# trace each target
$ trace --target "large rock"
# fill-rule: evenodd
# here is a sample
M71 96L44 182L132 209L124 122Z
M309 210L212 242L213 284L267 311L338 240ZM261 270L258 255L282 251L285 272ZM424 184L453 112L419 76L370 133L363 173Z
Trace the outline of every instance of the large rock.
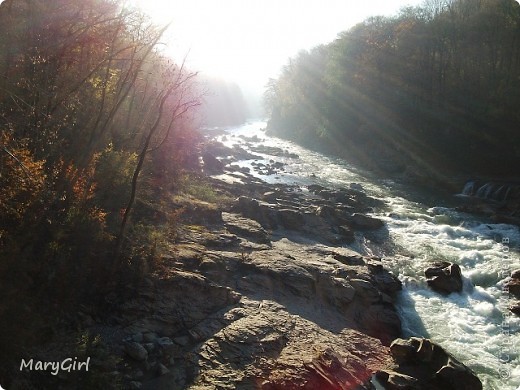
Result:
M235 206L235 210L239 212L244 216L252 219L260 223L263 227L270 228L276 228L278 225L277 211L275 205L274 205L245 196L240 196L237 200Z
M511 276L511 280L506 283L506 286L510 294L516 297L516 298L520 298L520 270L517 270L513 272Z
M390 347L391 354L398 365L394 372L390 371L377 372L376 377L380 385L385 389L432 389L455 390L482 390L482 384L478 377L467 367L452 356L441 347L433 343L428 339L412 337L408 339L397 339L393 341Z
M134 359L138 361L145 361L148 357L148 351L140 344L136 342L125 342L124 346L124 350L127 355Z
M376 230L384 226L383 221L363 214L355 213L349 219L349 223L353 228L363 230Z
M245 238L250 239L256 242L261 243L270 243L269 235L263 227L256 221L248 218L244 218L236 214L228 213L223 212L222 215L226 227L229 232Z
M208 172L209 173L218 173L223 172L224 167L224 163L223 163L219 160L210 152L206 151L207 152L203 153L202 158L204 165L204 171Z
M462 274L460 268L457 264L452 264L448 262L437 263L425 270L425 274L428 279L427 282L432 289L443 294L449 294L455 292L461 292L463 288Z
M304 225L304 218L302 214L298 211L290 209L282 209L277 212L280 223L287 229L296 230L301 230Z

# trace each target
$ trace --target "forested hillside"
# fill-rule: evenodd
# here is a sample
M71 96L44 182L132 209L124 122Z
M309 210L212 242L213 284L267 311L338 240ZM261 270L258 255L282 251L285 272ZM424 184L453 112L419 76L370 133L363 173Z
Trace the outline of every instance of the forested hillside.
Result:
M340 34L334 42L301 53L286 65L278 79L270 80L265 97L270 116L269 129L274 134L335 153L385 173L401 173L440 179L452 173L478 174L500 176L516 175L520 159L520 5L513 0L427 0L422 7L403 9L397 17L373 17Z
M102 293L116 284L123 269L137 266L134 259L155 249L153 235L142 234L159 221L170 227L171 216L154 212L163 200L162 194L174 187L182 171L194 163L197 136L190 124L191 110L201 102L193 74L184 67L182 59L176 62L161 55L157 48L164 29L155 26L137 10L123 7L123 2L108 0L32 0L28 1L6 0L0 6L0 289L2 295L0 340L3 358L13 357L7 351L30 341L19 326L22 322L30 333L40 329L33 305L38 305L49 315L75 304L86 296Z

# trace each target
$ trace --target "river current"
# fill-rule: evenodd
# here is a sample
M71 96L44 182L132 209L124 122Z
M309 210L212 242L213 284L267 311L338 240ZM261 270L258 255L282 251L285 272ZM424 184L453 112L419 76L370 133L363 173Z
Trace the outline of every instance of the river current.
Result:
M377 235L367 236L359 235L352 248L364 254L381 256L386 267L399 277L404 287L398 298L397 307L402 321L404 336L425 336L439 344L475 371L483 383L484 389L503 390L520 390L520 319L509 312L508 307L512 299L503 287L512 271L520 268L520 230L516 226L492 223L482 218L456 211L457 198L425 193L411 187L388 180L377 178L350 165L343 160L308 150L291 142L268 136L264 133L266 122L252 122L235 128L230 128L218 139L228 146L239 145L249 151L259 145L277 147L299 156L274 156L251 151L265 159L255 163L280 162L286 164L282 172L258 176L268 183L281 183L299 185L304 192L309 184L317 184L334 188L348 188L351 183L360 183L368 195L382 200L388 205L385 210L375 211L372 215L385 221L388 231ZM423 271L432 263L443 260L459 264L463 273L464 287L462 293L453 293L448 296L442 296L428 288ZM252 160L238 162L239 166L252 168Z

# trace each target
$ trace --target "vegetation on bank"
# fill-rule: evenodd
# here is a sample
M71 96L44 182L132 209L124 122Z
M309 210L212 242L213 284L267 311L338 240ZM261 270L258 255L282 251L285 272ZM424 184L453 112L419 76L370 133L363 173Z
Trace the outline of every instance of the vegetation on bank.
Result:
M421 7L405 8L396 17L373 17L340 34L334 42L301 53L285 66L279 78L270 80L265 96L269 118L269 130L276 135L314 147L318 147L383 172L406 172L440 179L446 171L499 176L515 175L520 157L520 37L520 5L515 0L427 0Z
M176 221L176 213L165 207L184 172L198 164L196 149L200 140L192 124L192 111L201 101L194 73L185 68L182 60L177 62L160 54L159 45L164 29L156 26L136 9L126 7L121 0L32 0L28 1L6 0L0 6L0 292L0 344L2 348L0 379L4 379L26 346L48 339L56 320L85 300L103 296L134 270L140 270L142 260L156 249L159 225L162 234L166 234Z

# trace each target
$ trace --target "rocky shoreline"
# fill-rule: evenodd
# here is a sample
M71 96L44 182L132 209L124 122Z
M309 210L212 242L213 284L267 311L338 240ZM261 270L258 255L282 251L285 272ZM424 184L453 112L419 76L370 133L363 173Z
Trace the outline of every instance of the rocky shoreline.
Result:
M401 324L394 305L395 296L402 288L399 280L384 268L380 258L363 256L343 246L363 235L384 234L385 228L383 222L366 214L384 204L366 195L361 186L354 183L348 189L334 190L312 185L305 190L286 185L270 185L231 165L226 167L213 154L204 159L213 163L211 171L218 178L207 178L215 191L237 200L226 206L194 200L182 205L184 224L177 241L161 258L159 267L148 274L129 298L124 299L116 295L105 298L112 314L101 322L85 307L80 312L81 328L100 335L115 361L93 357L93 368L104 372L123 388L134 389L434 389L482 389L480 381L470 370L438 346L425 339L401 340Z
M402 288L399 280L382 266L380 259L365 257L341 246L354 240L356 235L384 229L382 222L365 214L375 207L384 207L379 201L369 197L355 183L350 189L332 190L316 186L304 191L292 186L267 184L239 169L214 166L219 179L213 179L212 188L237 198L230 207L201 203L185 216L192 224L187 226L171 253L163 257L163 270L136 299L128 302L122 311L125 337L122 352L129 364L127 372L120 372L130 388L157 389L241 389L374 389L374 377L385 389L404 388L478 389L480 382L472 372L439 347L424 339L402 340L400 321L394 306L394 296ZM408 349L415 368L410 370L410 361L403 358L403 348Z

